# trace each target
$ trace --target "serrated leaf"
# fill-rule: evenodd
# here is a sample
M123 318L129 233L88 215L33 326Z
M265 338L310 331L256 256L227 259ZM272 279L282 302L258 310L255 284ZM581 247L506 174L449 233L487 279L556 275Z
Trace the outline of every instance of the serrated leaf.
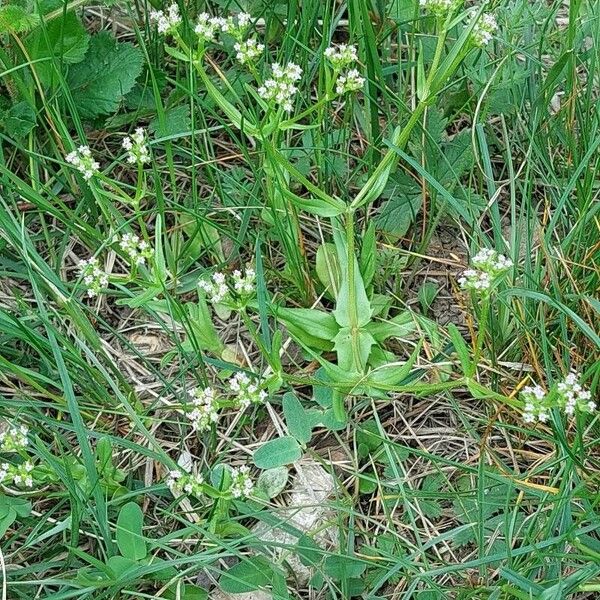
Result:
M62 63L75 64L83 60L88 50L90 37L77 16L74 12L70 12L65 15L52 20L45 25L45 31L41 28L33 33L25 40L33 60L49 57L53 57ZM35 70L39 70L38 65Z
M103 32L94 36L91 40L84 61L72 67L69 73L68 81L76 107L82 117L91 118L112 113L117 110L123 96L131 90L142 70L143 56L140 50L129 43L119 44L109 33Z
M24 7L13 4L8 4L0 8L0 34L13 33L23 33L31 30L39 24L40 18L38 14L28 12Z
M267 442L255 451L253 458L255 464L258 468L265 469L273 468L293 463L300 459L302 455L302 451L296 439L290 436L284 436Z
M399 194L390 198L383 203L375 218L375 224L379 230L396 237L403 237L408 231L421 209L422 201L421 196L416 193L412 195Z
M26 135L36 126L36 116L35 112L27 102L23 101L14 105L3 113L1 120L7 135L17 139Z
M165 110L164 122L161 122L158 116L153 119L149 125L149 130L154 134L155 138L166 138L176 136L191 130L191 122L190 109L188 105L182 105Z

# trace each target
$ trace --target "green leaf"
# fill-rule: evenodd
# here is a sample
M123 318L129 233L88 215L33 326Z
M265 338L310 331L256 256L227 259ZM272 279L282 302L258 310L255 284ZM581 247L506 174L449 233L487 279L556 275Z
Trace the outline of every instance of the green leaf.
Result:
M274 311L276 318L285 325L291 335L301 343L312 348L319 350L330 350L333 346L333 341L339 330L339 328L333 315L314 309L277 307Z
M146 543L142 534L143 522L143 514L141 508L134 502L129 502L122 507L117 520L116 537L117 545L123 557L135 560L141 560L145 558L147 554Z
M334 339L334 348L338 357L338 366L346 370L358 372L364 372L372 347L376 342L373 336L365 329L357 329L353 337L351 328L347 327L342 327ZM353 338L357 341L356 345L357 355L355 353L353 343Z
M344 581L350 578L360 577L366 568L366 564L350 556L332 555L325 558L324 569L325 574L334 579L340 581Z
M368 226L363 236L360 257L360 271L362 275L365 287L369 287L373 279L375 272L376 262L376 246L375 225L374 221L371 221Z
M36 113L27 102L23 101L12 106L4 112L1 119L5 132L10 136L16 139L22 138L30 132L36 125Z
M30 49L33 60L47 57L53 57L62 63L75 64L84 60L89 46L90 36L87 32L74 12L70 12L65 15L51 21L45 25L45 33L41 28L32 34L27 40L27 45Z
M0 537L3 537L9 527L13 524L16 519L17 515L16 511L12 507L8 507L4 513L4 515L0 517Z
M189 105L182 105L165 110L163 123L157 115L149 124L149 131L153 133L155 138L167 138L174 137L191 130L191 118Z
M399 194L385 201L381 206L375 218L375 223L378 229L394 237L404 237L414 222L421 208L422 202L422 197L416 194L408 196L408 195Z
M423 314L427 314L430 310L432 305L440 290L437 284L430 281L425 281L419 289L418 296L421 307Z
M413 312L407 310L398 314L388 321L375 321L368 324L366 328L379 344L383 342L390 337L394 337L398 339L407 339L417 328L417 324L415 321L415 316Z
M113 579L118 580L126 573L132 569L136 568L139 564L134 559L116 555L109 558L107 564L114 576Z
M284 436L270 441L264 444L254 452L253 460L257 467L263 469L269 469L293 463L300 459L302 455L302 451L296 439L290 436Z
M190 584L180 585L182 584L176 584L164 594L166 599L173 600L208 600L209 596L208 592L203 588Z
M271 583L273 576L273 571L270 562L265 558L261 556L255 556L251 557L244 557L241 562L229 568L226 572L222 574L218 584L224 592L231 593L246 593L254 591L267 586Z
M39 24L40 18L38 14L28 12L24 7L13 4L8 4L0 7L0 34L13 33L21 33L29 31Z
M118 108L121 100L133 87L137 78L141 74L143 62L143 56L140 50L129 43L119 44L109 33L103 32L94 36L91 40L84 61L70 68L68 80L75 104L82 117L91 118L115 112Z
M360 428L356 432L356 445L359 447L364 446L366 449L366 454L360 453L363 458L379 449L383 443L383 440L377 423L374 419L370 419L361 424Z
M281 190L290 201L299 209L318 216L325 217L336 217L343 213L345 208L343 204L335 205L322 199L314 197L300 197L286 189Z
M283 396L282 405L286 423L289 433L302 443L307 444L310 440L312 436L312 429L314 422L310 414L302 405L294 393L288 392Z
M333 312L335 319L340 327L362 327L371 321L372 310L356 260L355 258L354 277L354 299L356 306L354 307L350 305L350 284L348 280L348 274L346 273L342 281L335 309ZM355 310L356 316L356 323L353 323L351 316Z
M260 473L256 486L258 491L262 491L267 499L272 499L279 495L285 488L287 484L289 476L289 470L284 466L277 467L265 470Z
M317 276L324 287L334 298L337 297L340 288L342 276L341 271L341 267L337 256L337 252L334 245L330 243L325 243L320 245L317 250L316 257L315 268Z

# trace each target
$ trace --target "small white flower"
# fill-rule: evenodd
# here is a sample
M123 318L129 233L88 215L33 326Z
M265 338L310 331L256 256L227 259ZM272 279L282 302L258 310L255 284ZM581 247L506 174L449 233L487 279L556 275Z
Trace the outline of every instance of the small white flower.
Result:
M29 429L24 425L17 426L9 425L8 428L0 433L0 452L17 452L25 448L29 444L28 437Z
M596 403L591 400L591 392L583 387L579 382L579 375L574 372L570 372L563 380L557 384L558 403L563 409L567 415L572 416L578 410L582 412L593 412L596 408Z
M472 259L472 264L477 268L493 276L495 276L509 269L513 266L513 262L508 258L494 250L483 248Z
M146 131L140 127L135 130L131 137L127 136L122 140L122 146L127 152L127 161L131 164L144 164L150 162L150 155L149 148L147 144L147 136Z
M420 6L428 13L435 16L445 16L454 9L457 4L458 4L459 0L420 0Z
M222 272L215 272L210 280L200 280L198 283L199 288L207 295L211 303L217 304L230 299L230 288L227 283L227 276ZM255 290L254 282L255 278L255 271L249 267L243 275L238 269L232 273L231 280L232 287L236 295L242 298L247 298L254 294Z
M221 27L208 13L204 12L199 14L197 22L194 30L200 41L205 42L210 41L214 41L216 32Z
M204 478L200 473L194 474L188 473L178 470L174 470L169 472L165 480L166 485L174 496L185 494L193 495L198 498L203 495L203 490Z
M270 103L276 108L280 107L287 112L291 112L293 108L292 100L298 90L295 84L302 77L302 69L297 65L293 63L288 63L284 68L277 63L271 64L272 77L266 80L262 86L258 88L258 93L261 98Z
M476 291L484 291L489 289L491 285L491 278L487 273L471 269L466 269L458 279L459 284L465 289L468 289Z
M324 52L325 57L329 60L335 69L340 70L348 66L354 62L358 61L358 56L356 46L345 44L339 44L341 45L328 47Z
M237 42L234 45L237 60L242 64L252 63L261 55L264 50L264 45L260 43L254 38L249 38L248 40Z
M489 290L494 280L513 266L512 261L494 250L483 248L472 259L472 265L477 268L466 269L458 279L458 283L464 288L479 292L484 292Z
M366 79L362 77L357 69L351 69L346 73L339 76L336 82L336 90L337 94L343 95L343 94L360 90L363 86Z
M545 422L548 420L549 416L548 408L546 404L546 393L538 384L524 387L521 392L521 397L525 404L523 412L523 421L526 423L534 423L537 419L541 422Z
M245 498L250 497L253 491L254 484L250 476L250 468L244 465L238 468L232 467L231 472L232 483L229 490L234 498Z
M190 401L192 408L187 414L188 418L190 419L195 430L201 432L210 429L211 425L217 422L219 417L218 412L219 407L214 389L210 387L204 388L194 388L190 393Z
M91 152L88 146L81 145L75 150L66 155L66 161L74 166L81 174L86 181L89 181L99 170L99 163L93 159Z
M236 405L243 409L247 408L252 404L259 404L264 403L268 396L266 391L260 389L258 385L251 380L247 374L242 372L236 372L229 381L229 387L231 392L236 396L235 401Z
M104 272L100 266L98 258L94 257L90 257L89 259L80 261L78 265L79 274L87 290L88 297L95 297L104 289L108 287L109 279L107 273Z
M471 37L473 44L479 47L482 47L486 45L491 41L494 34L498 27L497 23L493 15L485 12L475 24L471 32Z
M127 255L133 264L138 266L145 264L146 260L153 256L152 249L147 241L140 239L138 235L129 233L125 233L122 237L119 243L120 247Z
M229 295L229 289L226 283L226 278L224 273L219 272L215 272L212 277L212 280L200 280L198 283L199 288L206 293L211 303L218 304L224 301Z
M158 32L164 34L174 33L177 29L181 22L181 18L178 6L176 3L172 3L167 10L166 14L161 10L153 10L150 14L150 21L156 23Z
M232 274L233 285L235 290L241 296L249 296L255 293L255 272L252 268L247 268L244 276L239 270L234 270Z
M12 478L12 482L16 485L29 488L33 488L33 478L31 474L34 468L33 462L27 461L19 465L9 465L7 471L8 477Z
M236 38L239 42L243 37L243 35L250 24L251 20L251 16L247 13L241 12L236 15L229 16L227 19L219 18L214 19L215 25L219 27L223 33L229 34Z

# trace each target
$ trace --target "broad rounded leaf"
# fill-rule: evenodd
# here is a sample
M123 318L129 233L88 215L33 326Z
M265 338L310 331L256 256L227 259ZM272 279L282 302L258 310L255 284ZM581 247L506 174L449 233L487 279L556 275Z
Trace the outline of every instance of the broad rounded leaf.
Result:
M290 436L285 436L269 441L256 450L253 457L254 462L256 466L262 469L269 469L293 463L301 458L302 452L300 447L296 439Z
M287 484L289 475L288 469L284 466L268 469L262 472L259 477L257 483L257 489L263 492L268 499L274 498L284 490Z
M146 543L142 534L143 520L143 514L141 509L135 502L131 502L124 505L121 510L118 517L117 524L116 539L117 545L123 557L134 560L141 560L145 558L147 554Z

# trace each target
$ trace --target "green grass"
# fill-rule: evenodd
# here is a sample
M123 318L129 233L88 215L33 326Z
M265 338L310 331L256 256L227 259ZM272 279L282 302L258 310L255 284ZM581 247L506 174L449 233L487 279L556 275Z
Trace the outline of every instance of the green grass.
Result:
M31 488L4 474L0 499L2 597L18 599L218 598L218 592L262 591L271 599L584 599L600 593L599 426L597 409L565 416L557 385L573 370L597 404L600 390L600 106L598 98L600 13L597 2L491 2L499 27L486 47L474 48L463 5L456 3L456 20L430 17L416 0L215 2L180 3L182 22L175 36L158 35L149 3L111 3L94 11L81 2L18 3L0 6L0 434L21 423L29 428L26 448L1 447L0 474L33 463ZM193 29L199 12L226 15L244 8L253 16L248 32L266 46L253 68L237 63L231 36L199 51ZM290 114L268 107L256 92L274 63L297 63L303 71ZM481 248L492 248L515 265L496 278L489 296L462 290L457 280ZM328 45L355 43L363 90L340 97L334 93L337 72L322 55ZM215 306L199 290L198 281L252 267L256 271L255 292L230 295ZM191 427L189 391L211 386L218 397L219 421L200 433ZM129 164L120 142L140 125L147 129L152 160L144 165ZM523 387L538 383L547 391L548 421L525 423ZM93 256L109 274L109 286L90 298L76 265ZM227 381L244 372L268 399L240 409ZM87 182L65 158L80 144L89 145L101 171ZM166 486L169 472L190 464L203 478L198 495ZM134 269L118 241L133 232L152 247L151 258ZM235 468L248 465L255 488L249 498L234 496Z

